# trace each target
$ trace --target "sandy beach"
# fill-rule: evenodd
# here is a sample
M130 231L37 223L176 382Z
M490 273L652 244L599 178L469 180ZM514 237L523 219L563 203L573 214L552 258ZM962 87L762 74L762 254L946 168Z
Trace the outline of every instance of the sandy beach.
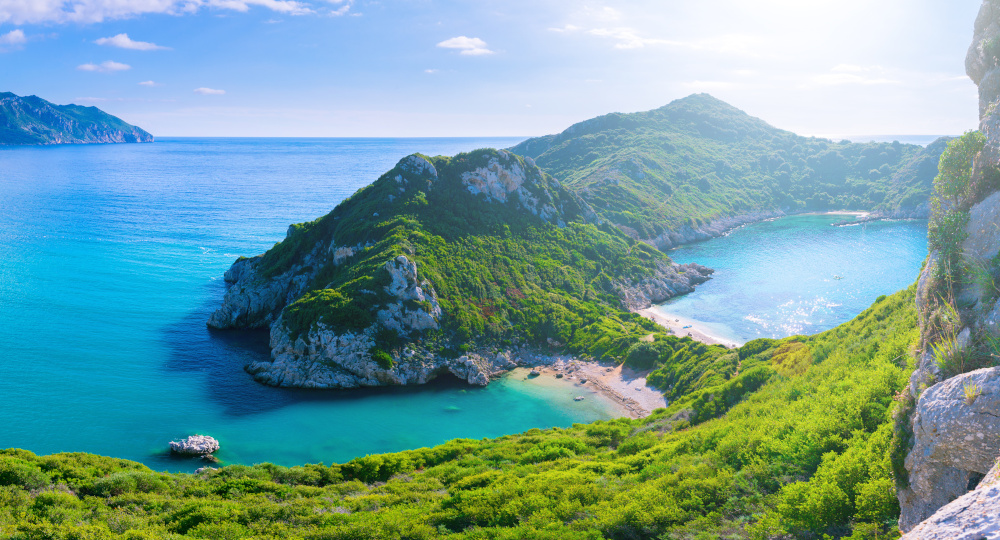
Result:
M649 371L637 372L625 366L591 361L581 361L568 358L556 360L553 364L535 366L534 368L519 368L512 372L511 376L530 376L538 379L540 383L572 385L581 389L580 397L586 399L596 393L614 404L622 415L634 418L642 418L649 415L654 409L666 407L668 403L660 391L646 385L646 376ZM538 372L537 376L527 375L533 371Z
M678 337L690 336L694 340L708 344L718 344L730 347L743 345L741 341L719 335L709 328L703 322L664 312L654 306L637 312L638 313L669 329Z

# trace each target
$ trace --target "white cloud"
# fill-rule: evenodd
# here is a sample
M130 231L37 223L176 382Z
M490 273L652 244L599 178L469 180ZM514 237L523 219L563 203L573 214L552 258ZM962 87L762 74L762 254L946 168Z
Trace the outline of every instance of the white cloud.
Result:
M16 46L23 45L27 40L23 31L19 29L15 29L5 34L0 35L0 46Z
M547 29L550 31L560 33L569 33L576 32L583 29L581 27L571 24L566 24L562 27L551 27Z
M424 72L428 74L435 74L439 72L439 70L437 69L425 69Z
M125 32L111 37L100 38L94 41L96 44L101 45L112 46L120 48L143 51L158 50L167 50L170 48L157 45L153 43L132 40Z
M284 14L293 15L316 13L307 3L295 0L0 0L0 23L24 24L41 23L92 23L112 19L119 19L145 14L191 14L203 9L231 10L241 12L247 12L253 7L260 7Z
M339 16L346 15L352 7L354 0L328 0L330 3L342 6L328 13L332 16Z
M78 97L74 99L74 102L80 102L95 103L108 101L107 98L93 97Z
M462 55L471 55L475 56L492 54L495 52L488 48L486 42L478 38L472 38L465 36L460 36L451 38L438 43L437 47L453 49L458 49Z
M110 73L132 69L131 66L126 64L112 61L106 61L99 64L90 63L79 65L76 69L83 71L106 73Z
M148 81L143 81L138 83L139 85L147 87L155 87L162 86L162 84L151 80L146 80Z
M209 88L205 87L200 87L193 90L195 94L206 95L222 95L226 94L225 90Z

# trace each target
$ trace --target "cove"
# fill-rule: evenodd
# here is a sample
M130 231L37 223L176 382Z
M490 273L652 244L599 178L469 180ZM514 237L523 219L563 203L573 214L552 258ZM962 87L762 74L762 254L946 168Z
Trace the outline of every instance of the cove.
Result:
M0 189L0 325L3 360L0 364L0 448L20 447L39 454L78 451L138 460L158 470L190 471L204 463L173 460L164 453L168 441L194 433L212 434L223 443L219 457L229 464L269 462L285 465L343 462L362 455L435 445L454 438L482 438L619 416L617 410L594 395L575 403L580 389L547 387L512 376L480 389L444 379L426 387L329 392L277 389L254 383L241 366L268 354L265 334L210 332L204 324L224 293L223 273L238 256L259 254L284 237L288 225L318 218L412 152L449 155L481 147L507 147L520 139L164 139L149 145L80 145L0 149L4 177Z
M697 262L716 269L713 278L688 295L676 298L655 308L662 314L695 321L710 333L728 342L741 343L760 337L776 338L821 332L848 321L872 304L880 295L893 293L909 286L915 281L927 253L927 222L923 220L898 220L876 221L847 226L831 226L851 217L832 214L807 214L786 217L741 227L724 236L671 250L668 254L678 263Z

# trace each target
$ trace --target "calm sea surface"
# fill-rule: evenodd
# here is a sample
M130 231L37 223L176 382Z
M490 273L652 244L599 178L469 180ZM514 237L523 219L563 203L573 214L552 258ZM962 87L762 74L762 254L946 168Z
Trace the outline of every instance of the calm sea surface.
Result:
M830 226L851 217L834 215L799 215L742 227L723 237L673 250L669 255L678 263L697 262L716 269L714 277L691 294L674 299L660 307L660 311L705 322L715 335L739 342L761 337L780 337L821 332L848 321L872 304L879 295L890 294L907 287L915 281L927 252L927 222L923 220L883 221L840 227Z
M481 147L508 147L519 139L167 139L148 145L106 145L0 149L0 412L0 448L19 447L39 453L82 451L139 460L157 469L191 470L198 462L172 460L162 453L169 440L195 433L212 434L224 445L219 456L228 463L272 462L285 465L342 462L361 455L432 445L457 437L480 438L611 417L608 406L597 398L573 402L580 391L566 385L550 389L511 377L482 389L448 381L420 388L329 392L276 389L256 384L241 369L250 360L267 355L266 336L209 332L204 324L225 293L221 276L237 256L259 254L284 237L288 224L318 218L411 152L451 155Z

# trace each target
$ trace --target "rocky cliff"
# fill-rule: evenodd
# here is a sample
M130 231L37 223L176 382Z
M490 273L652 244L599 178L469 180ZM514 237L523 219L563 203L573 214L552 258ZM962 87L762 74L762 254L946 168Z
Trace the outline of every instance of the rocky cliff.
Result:
M994 466L1000 450L1000 356L1000 304L1000 235L998 231L1000 208L1000 123L996 110L1000 100L1000 3L985 0L975 23L975 36L966 61L967 72L979 88L980 133L968 134L950 144L941 161L930 225L931 254L918 282L917 304L921 319L921 346L897 431L900 440L911 440L905 459L905 477L900 479L898 494L901 507L900 529L910 532L906 538L984 538L973 509L995 495L995 484L966 496ZM995 506L989 520L994 531L997 522ZM981 535L965 536L978 529ZM916 526L933 515L927 524Z
M97 108L74 105L58 106L35 96L21 97L11 93L0 93L0 145L39 145L81 143L120 143L153 142L153 135Z
M263 255L238 259L224 275L228 286L223 303L207 323L217 329L270 328L271 359L246 366L259 382L279 386L326 388L421 384L447 372L472 384L486 385L493 376L515 366L545 362L546 355L570 352L599 356L621 354L631 338L621 332L643 335L662 330L628 313L688 292L708 279L713 270L696 264L676 265L663 254L631 239L600 220L588 204L538 169L532 161L504 151L484 150L449 158L412 155L400 161L395 168L315 222L290 227L285 240Z

